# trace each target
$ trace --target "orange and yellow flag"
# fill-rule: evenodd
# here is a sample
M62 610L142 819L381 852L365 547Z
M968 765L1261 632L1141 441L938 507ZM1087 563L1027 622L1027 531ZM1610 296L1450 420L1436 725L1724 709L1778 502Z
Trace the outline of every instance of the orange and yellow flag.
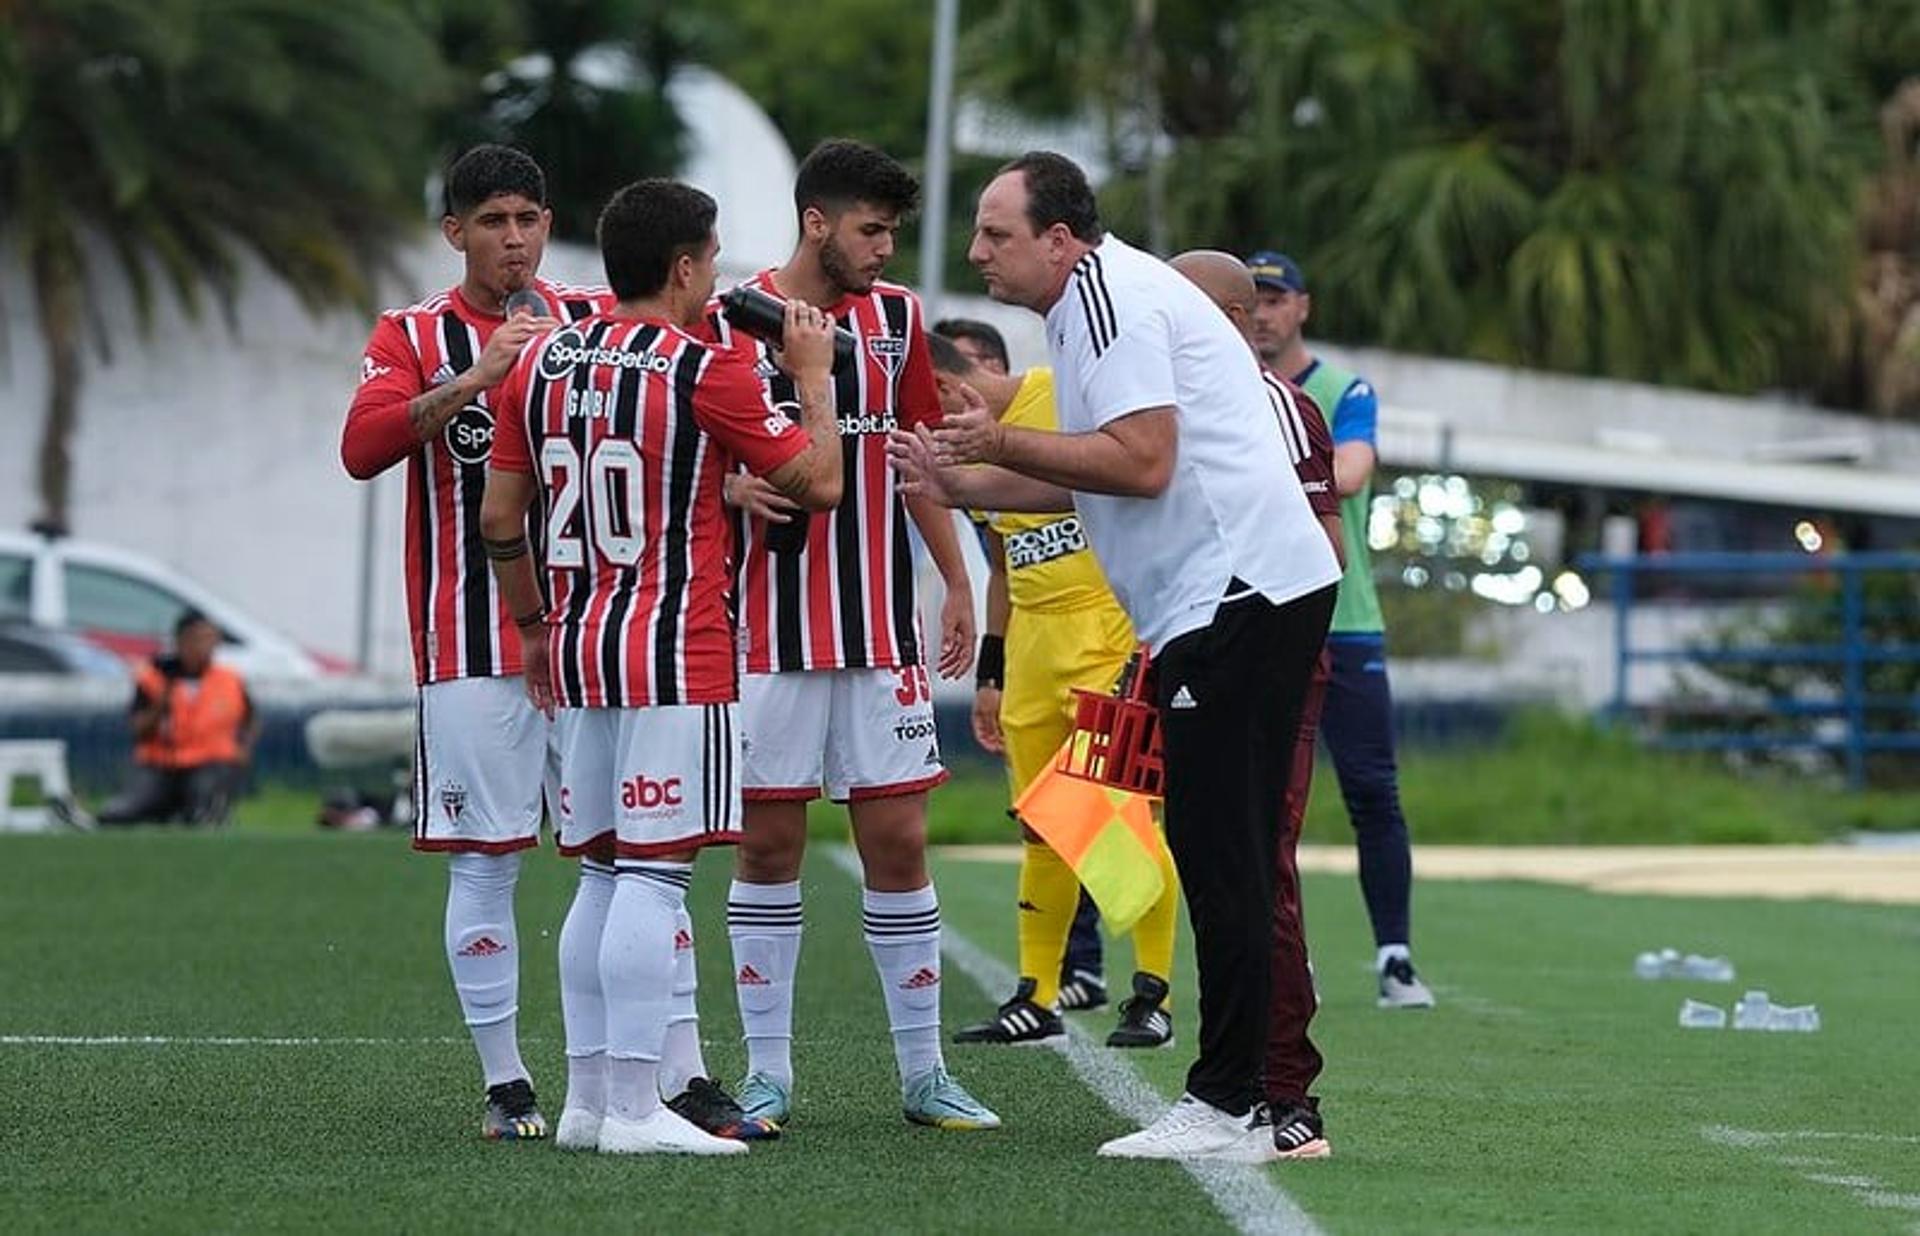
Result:
M1016 813L1070 866L1098 906L1107 930L1115 935L1127 931L1160 897L1164 887L1160 854L1164 845L1147 797L1066 774L1052 764L1032 782L1015 804Z

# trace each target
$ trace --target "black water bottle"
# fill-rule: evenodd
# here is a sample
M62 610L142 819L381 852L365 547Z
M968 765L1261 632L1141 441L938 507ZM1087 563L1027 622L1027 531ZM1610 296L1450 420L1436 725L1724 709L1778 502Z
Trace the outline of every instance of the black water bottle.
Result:
M732 327L775 346L781 346L784 337L785 305L781 300L756 288L743 284L731 289L720 298L722 315ZM846 372L852 365L858 346L855 336L844 327L836 326L834 332L834 353L833 372Z

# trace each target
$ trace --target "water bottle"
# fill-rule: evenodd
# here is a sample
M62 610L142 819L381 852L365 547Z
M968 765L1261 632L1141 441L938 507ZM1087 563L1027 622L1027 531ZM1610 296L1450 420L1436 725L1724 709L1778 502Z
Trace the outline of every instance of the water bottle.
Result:
M1670 948L1657 951L1646 951L1637 955L1634 965L1635 972L1638 977L1645 980L1656 980L1669 977L1680 961L1680 954L1675 950Z
M1817 1005L1796 1006L1776 1006L1772 1008L1767 1029L1772 1031L1793 1032L1816 1032L1822 1027Z
M1733 965L1729 959L1719 956L1708 957L1695 954L1688 954L1681 960L1679 977L1706 982L1727 983L1734 981L1735 974Z
M1683 1001L1679 1014L1679 1026L1685 1029L1723 1029L1727 1023L1727 1012L1718 1006L1697 1001L1689 998Z
M1772 1007L1768 992L1762 990L1748 990L1734 1007L1733 1026L1735 1030L1762 1030L1767 1028Z

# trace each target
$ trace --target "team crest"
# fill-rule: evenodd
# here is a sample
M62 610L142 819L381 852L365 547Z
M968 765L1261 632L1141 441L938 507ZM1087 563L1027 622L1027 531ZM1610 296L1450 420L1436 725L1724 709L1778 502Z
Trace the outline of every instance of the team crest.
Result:
M890 335L873 336L867 340L867 347L870 355L879 362L891 378L897 378L904 363L906 354L906 342L903 337Z
M467 789L460 783L450 781L441 783L439 791L440 803L444 813L450 821L458 822L467 806L469 797Z

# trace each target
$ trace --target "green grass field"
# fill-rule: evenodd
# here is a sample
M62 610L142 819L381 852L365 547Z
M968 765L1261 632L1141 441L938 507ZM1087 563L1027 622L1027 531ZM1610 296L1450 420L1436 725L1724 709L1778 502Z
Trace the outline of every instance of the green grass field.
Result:
M922 1231L1231 1230L1207 1193L1177 1166L1096 1161L1093 1147L1128 1128L1051 1052L951 1049L949 1063L1008 1120L999 1134L943 1134L903 1124L852 880L820 853L811 864L799 1027L797 1118L789 1139L729 1163L610 1159L477 1141L478 1082L439 951L443 867L386 836L158 833L0 838L0 1070L10 1102L0 1129L0 1225L10 1231L619 1230ZM1420 957L1443 1002L1431 1015L1375 1010L1359 897L1350 880L1312 879L1306 893L1325 1006L1317 1029L1331 1064L1322 1086L1335 1158L1262 1170L1326 1231L1655 1230L1751 1232L1911 1231L1920 1220L1920 1057L1911 1049L1920 913L1839 905L1615 898L1525 884L1422 884L1416 905ZM563 1069L552 948L571 882L565 863L529 855L521 900L523 1040L551 1115L558 1109ZM709 1060L727 1079L742 1067L720 911L725 861L704 861L696 892ZM1821 1008L1828 1027L1816 1036L1686 1032L1673 1023L1684 994L1730 1003L1748 983ZM945 860L938 875L948 925L1010 962L1010 866ZM1744 980L1733 988L1634 980L1632 954L1665 944L1734 956ZM1171 1098L1188 1058L1183 1047L1124 1060ZM993 1003L954 967L945 994L950 1025ZM1193 1030L1185 981L1175 995L1181 1034ZM102 1044L110 1036L164 1036L168 1044ZM1080 1019L1104 1034L1107 1013Z

